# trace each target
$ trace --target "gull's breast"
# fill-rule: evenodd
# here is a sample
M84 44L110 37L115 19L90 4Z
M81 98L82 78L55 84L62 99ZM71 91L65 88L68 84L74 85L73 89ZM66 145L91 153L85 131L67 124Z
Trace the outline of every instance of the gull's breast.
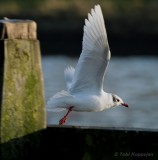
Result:
M84 112L95 112L102 111L104 109L101 97L99 96L93 95L89 95L91 96L76 96L74 99L73 106L74 106L73 110L75 111Z

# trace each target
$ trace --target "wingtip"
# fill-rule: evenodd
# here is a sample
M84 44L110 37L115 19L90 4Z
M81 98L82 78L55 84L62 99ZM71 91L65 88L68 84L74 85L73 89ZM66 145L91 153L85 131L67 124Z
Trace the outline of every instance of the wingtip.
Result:
M96 5L95 6L95 11L98 12L102 12L102 9L100 5L98 4Z
M101 5L97 4L96 3L95 8L100 7L100 6Z
M99 12L102 12L101 6L98 4L94 5L94 8L91 8L91 15L97 14ZM100 10L101 11L99 11L99 10Z
M64 71L65 73L68 72L74 72L75 68L74 70L74 66L73 68L70 64L70 66L66 67Z
M97 3L94 7L95 10L100 9L101 9L101 6L98 4Z

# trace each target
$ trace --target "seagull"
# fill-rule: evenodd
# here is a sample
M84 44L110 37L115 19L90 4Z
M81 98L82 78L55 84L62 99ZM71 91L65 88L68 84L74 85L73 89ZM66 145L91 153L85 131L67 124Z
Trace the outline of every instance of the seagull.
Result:
M105 72L111 57L111 53L109 47L102 11L100 5L98 4L91 9L91 13L88 13L88 17L85 21L83 37L82 46L82 51L79 58L78 62L75 68L71 66L65 68L64 73L67 89L67 91L63 90L57 93L52 97L48 101L46 107L47 111L58 112L65 110L67 110L67 112L63 118L59 121L59 125L63 125L67 120L68 116L71 111L84 112L97 112L101 111L118 106L128 107L128 104L124 103L124 101L118 96L112 93L108 93L103 90L103 84Z

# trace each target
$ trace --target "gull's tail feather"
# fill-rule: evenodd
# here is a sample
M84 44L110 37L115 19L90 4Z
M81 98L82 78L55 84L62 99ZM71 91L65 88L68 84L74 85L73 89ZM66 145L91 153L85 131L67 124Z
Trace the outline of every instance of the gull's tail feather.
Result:
M62 111L66 109L67 109L68 106L67 105L66 101L67 99L73 97L66 91L63 90L57 93L52 97L49 99L46 105L46 109L47 111L58 112Z
M47 108L46 110L49 112L60 112L66 110L65 108Z
M71 86L72 82L74 76L75 70L72 66L67 67L64 71L64 72L66 83L67 89L68 91Z

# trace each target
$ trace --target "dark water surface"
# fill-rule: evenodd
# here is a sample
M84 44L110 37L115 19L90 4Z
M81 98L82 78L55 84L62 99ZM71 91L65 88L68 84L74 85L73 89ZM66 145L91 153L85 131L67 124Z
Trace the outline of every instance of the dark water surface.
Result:
M139 128L154 129L158 129L158 76L157 72L158 64L158 57L137 57L115 58L115 57L111 59L107 72L105 76L104 89L108 92L114 93L120 96L125 102L129 104L129 109L120 106L115 108L110 109L105 111L92 113L86 113L72 112L69 117L67 123L64 125L69 125L89 127L122 127ZM44 79L45 91L45 95L46 101L57 92L58 92L64 89L66 90L66 85L64 79L64 73L63 75L64 68L70 65L75 66L77 62L78 58L72 58L64 56L42 56L42 62ZM52 112L47 112L47 125L54 125L58 124L58 122L66 112L66 111L54 113Z

